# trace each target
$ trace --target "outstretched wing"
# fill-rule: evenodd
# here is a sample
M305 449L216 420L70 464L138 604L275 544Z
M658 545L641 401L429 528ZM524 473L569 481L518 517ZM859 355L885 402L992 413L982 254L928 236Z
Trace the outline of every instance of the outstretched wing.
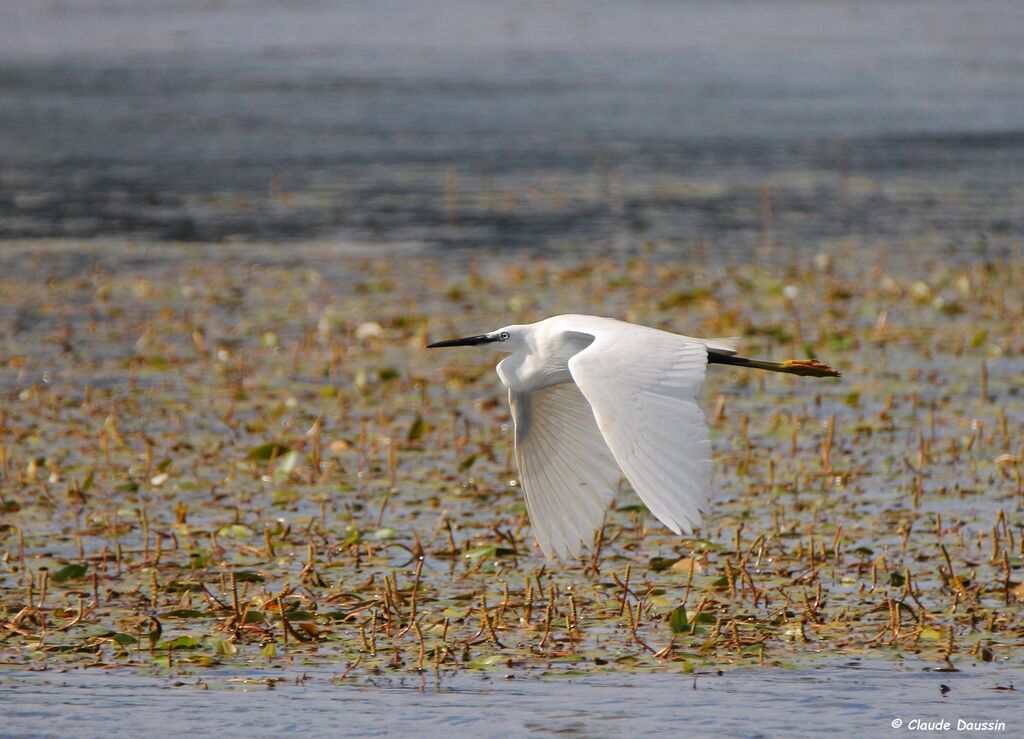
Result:
M581 544L589 544L603 520L621 473L598 429L591 407L575 385L562 384L531 392L509 391L509 402L515 426L515 452L530 519L536 537L546 557L575 557L581 552Z
M599 430L629 482L652 513L675 533L690 532L699 525L710 500L710 439L705 419L695 399L705 374L708 353L704 344L661 331L631 326L629 331L598 331L593 343L568 360L569 371L592 408Z

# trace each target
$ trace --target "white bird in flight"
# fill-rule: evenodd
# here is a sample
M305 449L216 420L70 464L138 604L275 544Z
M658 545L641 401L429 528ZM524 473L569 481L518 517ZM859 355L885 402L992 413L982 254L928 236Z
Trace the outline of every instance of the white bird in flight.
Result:
M489 333L428 344L428 348L491 344L508 355L497 364L497 374L507 389L515 431L515 455L534 533L545 557L576 557L600 527L622 474L652 513L678 536L699 526L710 502L711 451L708 427L696 399L708 362L816 377L839 377L838 371L814 360L760 361L737 356L735 339L698 339L612 319L586 315L559 315L532 324L507 326Z

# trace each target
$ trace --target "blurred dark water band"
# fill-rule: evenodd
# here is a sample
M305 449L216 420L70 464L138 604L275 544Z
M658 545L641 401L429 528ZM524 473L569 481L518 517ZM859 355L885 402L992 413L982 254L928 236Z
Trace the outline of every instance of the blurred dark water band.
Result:
M177 241L343 239L375 243L413 242L448 248L634 249L647 241L709 242L739 258L772 243L799 249L886 244L925 250L1005 252L1020 244L1024 198L1024 5L1013 3L584 3L466 3L191 2L104 0L39 3L19 0L0 8L0 238L127 237Z

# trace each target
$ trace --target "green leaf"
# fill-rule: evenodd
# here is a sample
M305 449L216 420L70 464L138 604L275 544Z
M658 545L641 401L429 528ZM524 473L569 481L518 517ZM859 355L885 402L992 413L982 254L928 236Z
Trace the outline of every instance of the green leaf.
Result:
M260 651L260 656L271 659L275 658L277 655L276 643L272 642L268 642Z
M242 524L233 524L222 527L217 533L218 537L241 539L250 538L256 534L251 528Z
M468 559L473 559L508 556L514 554L514 550L490 544L476 547L468 551L464 556Z
M300 494L294 490L286 489L284 490L274 490L271 494L271 500L272 504L281 506L290 504L295 502L300 498Z
M681 558L672 558L652 557L649 562L649 568L656 573L667 569Z
M151 648L155 648L163 632L162 626L158 620L154 619L149 622L150 630L147 634L147 638Z
M235 656L238 652L238 648L232 643L226 640L218 640L215 645L216 654L223 656Z
M261 575L255 572L249 571L239 571L234 573L236 582L254 582L261 583L265 581L265 578Z
M212 558L210 554L197 554L193 553L189 562L184 567L188 569L203 569L209 564Z
M420 439L423 435L425 423L421 415L418 414L411 426L407 435L407 441L415 441Z
M290 451L290 447L274 442L267 442L250 449L247 455L247 459L254 461L267 461L273 458L277 458Z
M286 476L292 473L295 468L299 458L298 452L292 450L284 454L279 460L277 465L276 474Z
M182 636L174 639L158 643L155 647L156 650L165 650L191 649L196 648L201 645L195 638L188 636Z
M471 468L477 459L477 454L473 454L466 457L460 461L459 466L459 471L464 472Z
M493 669L501 666L503 662L506 658L499 654L484 656L474 658L465 663L464 666L473 669Z
M88 564L68 564L56 571L51 578L57 583L64 583L71 580L76 580L82 578L86 573L88 569Z
M691 617L690 621L700 624L702 623L713 624L717 622L717 617L712 613L708 611L703 611Z
M682 633L689 630L689 622L687 616L686 611L684 606L680 606L672 610L669 621L670 627L673 633Z

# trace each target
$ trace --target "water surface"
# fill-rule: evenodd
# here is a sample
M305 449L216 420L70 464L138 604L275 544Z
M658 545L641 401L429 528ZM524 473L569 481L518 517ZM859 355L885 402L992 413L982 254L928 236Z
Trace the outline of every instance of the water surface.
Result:
M820 736L823 732L864 736L897 736L909 733L905 724L915 718L931 720L1003 721L1006 727L995 735L1015 735L1024 721L1024 701L1013 683L1022 675L975 665L961 672L936 672L909 665L899 669L870 662L854 662L811 670L734 671L721 674L618 676L541 680L505 675L380 677L376 686L353 686L332 682L333 674L321 671L275 670L225 675L217 671L190 678L147 677L74 671L66 673L0 673L0 703L5 713L4 734L100 736L167 736L194 733L230 736L288 735L443 736L452 734L494 737L534 734L556 736ZM905 722L899 730L891 728L894 718Z
M998 248L1020 232L1021 192L1024 178L1024 60L1019 41L1024 9L1019 3L888 2L509 2L497 10L489 3L225 2L168 3L163 0L87 0L70 4L25 1L0 8L0 236L137 236L181 240L337 237L380 244L415 241L448 247L630 249L649 240L709 240L745 259L768 238L810 248L844 237L863 243L930 237L921 248ZM948 231L973 234L968 244Z

